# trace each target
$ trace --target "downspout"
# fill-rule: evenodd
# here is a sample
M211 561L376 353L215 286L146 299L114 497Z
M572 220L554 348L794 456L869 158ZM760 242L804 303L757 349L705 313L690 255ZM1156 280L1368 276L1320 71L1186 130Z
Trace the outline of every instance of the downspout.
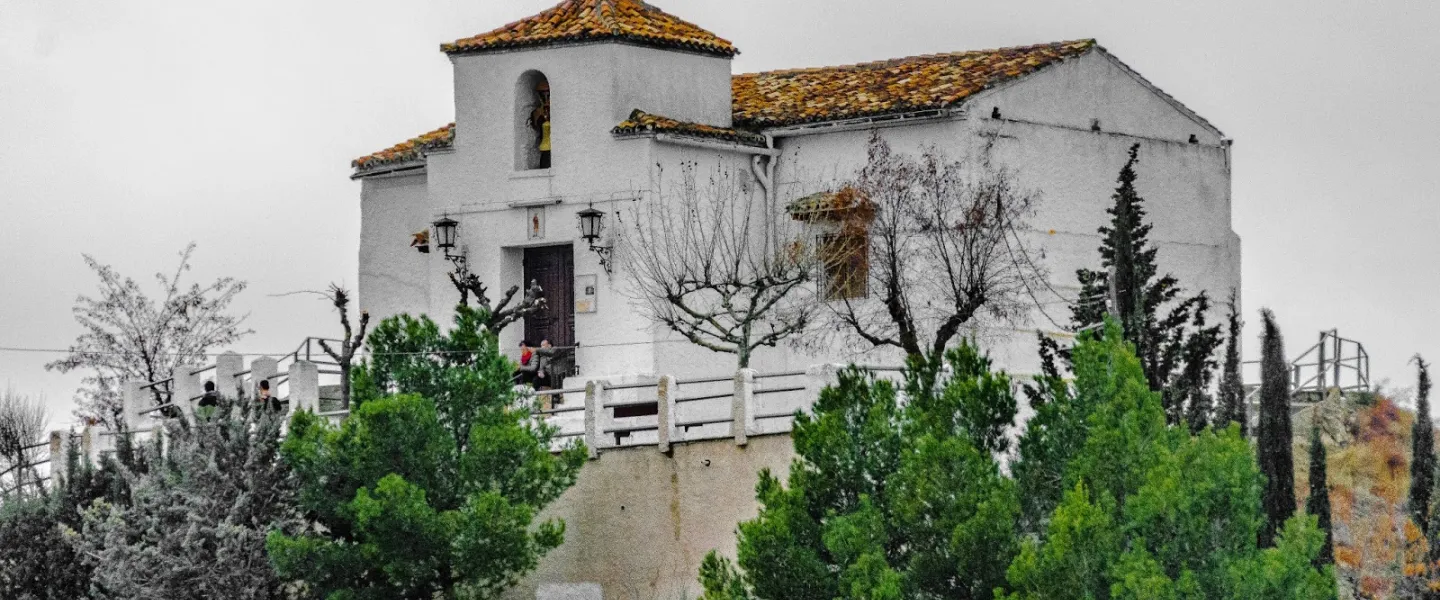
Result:
M774 137L768 134L763 134L766 142L766 147L769 152L764 154L753 154L751 163L752 173L762 188L767 203L773 202L775 198L774 179L774 172L778 155L774 150ZM764 168L760 165L762 157L769 158L765 162Z

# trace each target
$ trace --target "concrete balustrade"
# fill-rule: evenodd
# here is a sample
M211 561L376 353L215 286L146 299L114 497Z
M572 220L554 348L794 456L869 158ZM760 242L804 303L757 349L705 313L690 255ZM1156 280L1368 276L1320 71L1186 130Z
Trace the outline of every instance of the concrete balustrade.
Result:
M239 375L244 369L244 359L240 354L233 352L227 352L215 358L214 382L217 392L227 398L236 398L237 390L243 389L243 382L239 380Z
M303 410L318 411L319 405L319 375L318 366L312 362L300 360L295 360L289 367L287 378L289 393L289 412L292 416L295 412Z
M198 397L203 394L203 386L198 375L192 374L190 367L183 367L173 376L172 389L172 404L178 407L188 422L194 423L195 410L198 403Z
M664 375L659 378L656 387L657 411L658 426L657 431L657 448L660 452L668 454L671 450L671 442L678 439L678 427L676 423L676 402L679 391L677 380L674 376Z
M732 377L714 376L683 380L671 375L633 375L590 381L584 387L584 406L544 411L536 415L562 429L558 444L579 437L585 441L591 458L621 447L654 446L661 454L672 455L677 445L732 437L734 445L744 447L755 437L789 433L791 426L788 410L809 408L825 387L836 385L842 364L816 364L802 371L760 373L753 369L739 369ZM288 417L301 410L319 411L321 365L293 356L282 373L279 360L263 357L252 360L247 368L242 354L227 352L216 357L213 365L202 369L184 368L167 382L172 404L178 408L185 419L193 421L198 398L203 394L202 373L212 372L217 391L228 398L240 394L242 400L257 397L259 381L270 380L272 394L278 394L278 378L283 377L288 384ZM166 417L166 412L156 411L152 386L144 381L122 383L123 408L121 419L133 444L143 443ZM88 426L75 433L78 437L77 450L93 461L114 449L118 433ZM641 406L652 391L656 405L654 442L648 441L649 417L642 413L617 420L616 408ZM55 431L49 439L52 473L64 468L69 431ZM575 430L574 413L583 410L583 432ZM327 414L334 423L346 417L345 410ZM876 371L898 371L892 368L869 367ZM729 424L729 433L716 427ZM682 385L691 397L682 397Z

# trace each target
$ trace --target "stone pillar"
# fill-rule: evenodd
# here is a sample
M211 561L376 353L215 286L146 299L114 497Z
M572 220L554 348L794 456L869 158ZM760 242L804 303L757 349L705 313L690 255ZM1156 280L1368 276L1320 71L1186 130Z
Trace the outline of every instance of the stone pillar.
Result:
M314 411L318 410L319 392L319 378L318 367L314 363L303 360L295 360L289 367L288 376L289 398L289 411L291 415L300 410L307 410Z
M743 446L747 444L749 433L754 429L755 397L754 391L756 370L747 368L736 371L734 382L734 393L732 399L732 420L731 429L737 445Z
M676 378L671 375L662 375L657 382L657 403L658 411L657 446L659 451L668 454L671 450L671 443L678 438L678 428L676 424L676 402L679 392Z
M260 381L273 380L278 373L278 360L266 357L253 359L250 368L250 383L246 389L251 398L258 398ZM270 382L272 396L277 394L278 390L274 381Z
M176 370L172 387L172 403L181 409L182 417L193 424L195 411L199 396L203 395L203 390L199 376L191 374L192 368L188 366L182 366Z
M227 352L215 358L214 381L217 393L227 398L241 400L235 397L243 382L238 380L237 374L243 371L244 358L235 352Z
M131 431L142 429L147 417L139 413L147 407L150 392L150 388L141 388L144 383L136 381L128 381L122 384L122 393L123 411L122 416L125 428Z
M65 473L70 447L68 443L69 430L51 430L49 437L50 473L52 486L58 486L61 479Z
M585 440L591 459L598 458L602 444L607 435L603 430L613 422L613 418L608 417L611 410L603 406L609 396L605 388L605 384L600 381L591 381L586 384L585 409Z

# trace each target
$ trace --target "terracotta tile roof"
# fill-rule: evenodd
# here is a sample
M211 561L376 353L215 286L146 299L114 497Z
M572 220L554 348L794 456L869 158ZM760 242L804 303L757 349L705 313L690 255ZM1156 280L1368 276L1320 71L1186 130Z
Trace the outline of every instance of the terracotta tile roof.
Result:
M765 147L765 137L755 133L688 122L684 122L644 112L639 109L634 109L627 120L620 122L611 132L618 135L636 135L650 133L670 133L695 137L715 139L760 147Z
M931 109L945 108L1000 82L1027 74L1051 64L1085 53L1097 45L1088 39L1030 46L909 57L854 65L777 71L738 75L732 79L732 104L736 127L755 129Z
M357 158L352 161L352 166L358 172L366 172L382 166L422 159L426 153L436 149L447 148L453 145L455 130L455 122L375 153Z
M682 49L729 57L739 53L731 43L700 27L664 12L640 0L567 0L537 15L504 26L493 31L442 45L441 50L447 53L461 53L535 46L557 43L602 40L618 40L653 46Z

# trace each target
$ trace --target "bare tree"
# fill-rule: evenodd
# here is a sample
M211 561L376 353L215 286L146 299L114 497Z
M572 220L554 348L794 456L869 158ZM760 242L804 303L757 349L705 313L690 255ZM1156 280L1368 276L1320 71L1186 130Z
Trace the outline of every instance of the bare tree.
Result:
M195 244L191 243L180 253L181 261L172 275L155 274L161 289L160 298L152 299L138 283L86 254L84 260L100 279L99 296L79 296L72 312L84 331L69 348L69 355L46 365L47 369L66 373L78 369L91 370L77 394L77 416L115 426L122 407L119 385L126 380L158 381L171 377L176 368L201 364L208 350L235 342L253 331L240 329L246 317L227 313L230 303L248 284L230 277L220 278L207 285L181 283L184 273L189 270ZM169 401L169 393L160 385L150 389L157 405Z
M990 160L996 136L991 136L975 156L954 160L932 146L916 157L894 152L877 131L870 139L866 163L848 187L867 206L859 251L866 261L864 294L841 294L825 304L841 329L874 346L902 349L916 366L938 368L947 345L967 326L977 325L980 318L1011 324L1025 318L1045 277L1042 268L1029 259L1030 254L1021 235L1038 201L1038 194L1019 189L1014 172Z
M347 408L351 406L351 369L355 355L362 346L368 327L370 314L362 309L357 331L353 329L348 314L350 299L348 291L338 285L332 284L327 296L338 311L344 334L338 350L331 347L327 340L319 340L320 347L334 360L339 364L341 375L341 397L343 404Z
M753 194L745 176L720 168L701 181L694 163L683 164L678 189L670 190L659 184L654 198L636 205L629 225L621 225L620 259L633 285L630 296L644 314L696 344L716 352L736 354L739 367L748 367L755 349L774 345L806 329L814 315L815 303L804 301L814 272L801 227L770 194Z
M532 280L521 299L513 306L509 305L520 290L520 286L513 286L504 293L498 304L492 307L491 301L487 294L488 288L478 277L469 270L464 256L451 256L455 267L448 275L452 283L461 294L460 305L468 306L472 294L478 307L484 310L487 320L485 324L486 329L496 334L512 323L528 315L544 310L546 306L543 289L538 285L538 281Z
M42 398L34 398L17 393L13 388L7 387L0 399L0 487L22 493L27 482L36 482L39 478L37 463L40 457L39 444L48 420L48 415Z

